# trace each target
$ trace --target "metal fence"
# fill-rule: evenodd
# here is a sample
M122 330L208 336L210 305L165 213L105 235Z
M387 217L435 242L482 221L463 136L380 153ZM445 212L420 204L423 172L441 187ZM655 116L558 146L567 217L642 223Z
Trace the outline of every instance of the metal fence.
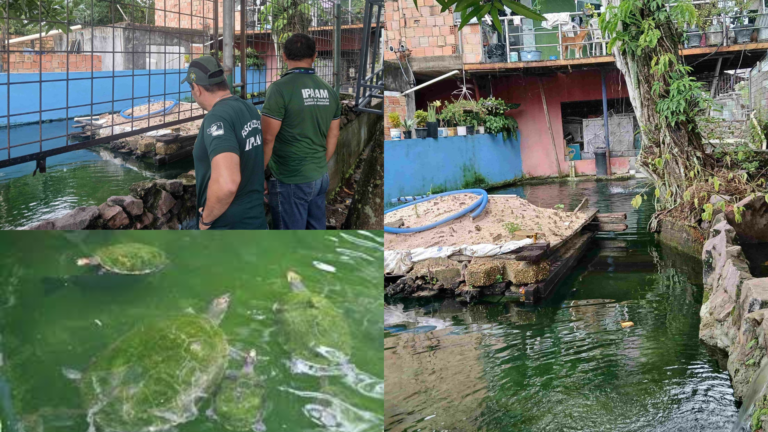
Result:
M209 53L220 58L223 45L223 0L100 0L40 0L37 11L18 10L21 0L5 0L5 12L0 12L2 24L2 70L0 74L0 168L32 161L44 170L47 157L143 134L196 133L205 112L192 100L188 84L180 84L190 60ZM256 103L262 102L267 88L286 69L281 57L281 44L291 33L304 32L315 38L318 51L316 66L318 75L342 91L353 92L364 31L361 14L364 2L345 0L346 6L327 0L235 0L234 30L235 66L230 77L235 93Z

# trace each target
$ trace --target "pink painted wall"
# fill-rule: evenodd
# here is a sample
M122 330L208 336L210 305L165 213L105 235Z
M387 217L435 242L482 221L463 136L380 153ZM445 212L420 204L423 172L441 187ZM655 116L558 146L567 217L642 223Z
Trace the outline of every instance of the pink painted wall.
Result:
M629 172L630 166L630 157L611 157L611 168L612 174L625 174ZM575 161L577 175L596 175L595 159L591 159L589 160L585 160ZM525 166L525 158L522 159Z
M495 79L493 84L494 96L502 98L509 102L520 103L521 107L514 111L514 116L518 122L522 133L521 150L524 173L529 176L550 176L557 175L557 167L555 163L555 156L559 162L562 173L568 174L568 163L565 159L565 143L563 137L561 103L602 99L601 80L600 70L587 70L541 78L556 146L556 155L554 155L537 77L512 76ZM623 79L618 71L612 71L606 74L607 98L629 97ZM591 164L591 174L595 174L594 161L584 161L576 166L579 174L588 174ZM628 171L628 157L627 161L620 164L625 166ZM584 172L581 171L579 165L583 165Z
M513 116L518 122L521 133L521 154L525 176L556 176L558 172L555 162L556 157L563 174L568 175L568 163L565 158L561 108L561 103L602 99L601 75L599 70L585 70L566 73L541 78L548 109L556 146L556 156L553 150L546 119L539 86L539 78L531 76L509 76L495 77L491 79L493 96L503 99L509 103L520 103L521 107L513 111ZM438 99L445 101L451 100L453 91L459 88L456 81L449 79L431 85L424 91L417 92L417 109L425 110L428 103ZM615 70L606 73L607 98L629 97L620 71ZM577 174L595 175L594 159L576 162ZM612 158L611 165L613 173L626 173L629 169L629 158ZM482 92L476 97L487 97L491 95Z

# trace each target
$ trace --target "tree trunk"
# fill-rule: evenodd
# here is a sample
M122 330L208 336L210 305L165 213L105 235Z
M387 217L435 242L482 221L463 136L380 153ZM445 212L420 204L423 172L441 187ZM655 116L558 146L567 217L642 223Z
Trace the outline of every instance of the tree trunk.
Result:
M687 180L690 172L697 168L711 170L715 168L715 160L705 152L700 132L695 117L672 125L660 118L656 108L659 101L665 97L669 84L665 78L663 84L664 89L657 97L652 94L653 84L660 79L652 72L652 60L671 53L682 63L679 53L679 31L672 21L656 23L662 35L655 47L644 49L641 54L623 53L619 44L614 45L613 52L617 66L624 76L629 96L642 132L642 149L636 164L655 182L659 194L656 203L657 212L672 208L683 201L683 194L688 188ZM618 6L619 0L611 0L611 4ZM651 229L656 228L653 220Z

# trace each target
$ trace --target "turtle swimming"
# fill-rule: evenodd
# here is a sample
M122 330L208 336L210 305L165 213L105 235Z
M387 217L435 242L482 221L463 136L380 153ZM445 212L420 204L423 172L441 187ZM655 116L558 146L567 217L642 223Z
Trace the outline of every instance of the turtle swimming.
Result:
M256 362L256 350L251 350L246 357L241 371L227 374L221 384L215 398L212 409L213 415L226 429L234 431L265 431L266 429L262 422L263 412L263 400L265 389L261 380L256 374L254 369Z
M213 300L206 314L188 313L138 327L127 334L94 360L82 376L80 384L82 396L86 404L91 431L108 432L152 432L165 430L194 419L197 415L200 402L214 391L224 375L229 358L229 345L219 325L229 307L230 295L226 294Z
M154 247L138 243L125 243L105 247L98 249L93 257L80 258L76 261L78 266L84 266L89 265L100 266L105 270L112 273L136 275L146 274L158 271L165 267L168 262L167 258L164 252Z
M327 365L331 362L327 356L320 353L319 349L333 349L345 357L349 357L351 350L351 336L344 318L336 309L330 301L318 295L309 292L304 285L301 277L295 271L289 271L286 276L292 291L276 308L278 325L284 332L286 349L296 357L305 361L321 365Z

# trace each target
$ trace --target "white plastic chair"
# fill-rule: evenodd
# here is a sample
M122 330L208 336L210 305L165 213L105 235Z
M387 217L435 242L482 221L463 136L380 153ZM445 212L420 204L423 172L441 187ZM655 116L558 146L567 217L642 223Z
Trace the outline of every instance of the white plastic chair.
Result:
M589 21L588 26L590 31L590 35L592 42L592 56L596 56L599 50L603 55L606 55L605 42L603 38L602 33L599 28L599 18L594 18Z

